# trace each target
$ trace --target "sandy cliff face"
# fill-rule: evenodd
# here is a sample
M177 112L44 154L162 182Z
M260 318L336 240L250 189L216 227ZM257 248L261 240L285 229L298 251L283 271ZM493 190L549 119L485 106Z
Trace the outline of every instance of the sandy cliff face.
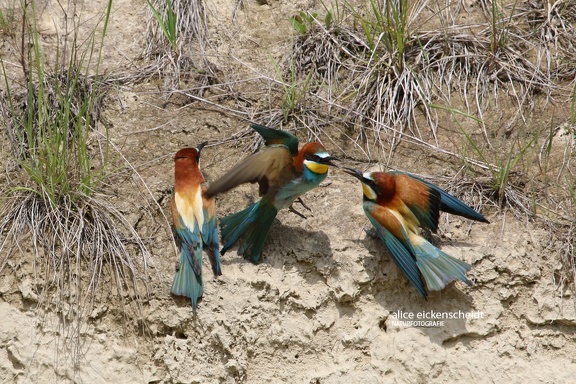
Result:
M133 310L126 319L116 297L107 291L99 297L81 332L80 344L66 339L65 319L52 312L38 309L32 257L12 258L0 279L0 382L169 383L336 383L449 382L572 383L576 374L575 307L571 294L558 288L559 244L547 230L507 215L483 211L492 224L480 224L443 214L437 244L447 253L474 265L468 276L475 282L472 288L458 282L440 292L431 292L427 301L421 298L389 257L379 240L365 233L370 226L362 211L360 186L353 179L333 169L324 184L303 196L310 209L305 220L287 211L279 214L264 250L264 261L258 265L249 264L232 250L222 257L222 277L214 279L209 268L205 268L205 296L194 318L189 301L169 296L176 256L166 221L159 210L154 211L130 182L117 187L116 201L143 235L151 239L151 290L139 314ZM138 171L165 214L169 216L167 193L173 182L173 154L181 147L227 138L247 126L246 121L221 109L167 102L156 93L158 84L142 84L132 87L120 87L112 92L105 113L113 127L112 138L131 162L142 165ZM259 2L219 0L208 5L212 60L232 81L250 76L249 66L274 78L273 60L281 60L292 32L287 18L307 4L284 1ZM121 0L114 3L103 66L109 69L133 70L145 35L146 3ZM201 166L208 180L216 179L242 156L249 140L204 148ZM392 165L407 171L428 175L442 172L444 165L440 159L400 151ZM217 198L219 216L235 212L257 194L256 188L247 185ZM60 24L48 22L58 15L53 3L45 10L46 44L52 44ZM397 320L420 320L435 320L423 327L401 324ZM346 145L342 139L326 143L335 156L341 155L336 145ZM97 12L101 2L92 2L86 12ZM270 102L258 96L251 100L255 105ZM147 336L134 331L145 324Z

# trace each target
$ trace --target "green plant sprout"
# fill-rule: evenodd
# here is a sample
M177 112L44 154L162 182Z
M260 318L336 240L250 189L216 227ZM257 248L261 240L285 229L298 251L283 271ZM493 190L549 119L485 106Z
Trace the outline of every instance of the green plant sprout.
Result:
M164 8L160 6L162 0L159 0L159 6L157 10L154 6L150 0L146 0L149 6L153 15L161 29L164 35L170 43L175 53L177 50L177 16L173 8L170 0L165 0L166 4Z

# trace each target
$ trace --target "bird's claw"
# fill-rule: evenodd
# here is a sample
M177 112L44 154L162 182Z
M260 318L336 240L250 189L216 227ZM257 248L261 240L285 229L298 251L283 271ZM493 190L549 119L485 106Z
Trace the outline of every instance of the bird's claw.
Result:
M294 202L298 202L299 203L306 209L310 211L312 211L311 208L310 208L305 204L301 198L302 197L298 197Z
M293 208L293 204L291 204L288 208L289 211L292 212L305 219L307 219L307 217L301 213L297 211Z
M378 237L377 231L372 227L367 228L365 227L363 228L367 235L372 238L375 239Z
M291 212L292 212L305 219L307 219L307 217L301 213L295 210L293 206L295 202L297 202L301 204L304 208L310 211L312 211L303 201L300 196L298 198L294 200L294 202L289 206L288 210Z

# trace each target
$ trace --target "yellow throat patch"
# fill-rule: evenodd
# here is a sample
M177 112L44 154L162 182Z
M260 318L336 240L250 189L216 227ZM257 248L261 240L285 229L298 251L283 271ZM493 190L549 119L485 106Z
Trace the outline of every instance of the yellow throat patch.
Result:
M307 168L311 171L317 174L323 174L327 172L329 166L325 164L322 164L312 161L305 160L304 163Z
M362 183L363 194L370 200L376 200L377 198L377 196L373 189L364 183Z

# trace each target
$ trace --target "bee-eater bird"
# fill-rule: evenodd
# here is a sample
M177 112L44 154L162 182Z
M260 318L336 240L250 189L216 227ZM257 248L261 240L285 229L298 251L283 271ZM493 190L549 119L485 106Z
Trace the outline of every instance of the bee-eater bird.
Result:
M260 199L243 210L222 218L220 224L223 247L220 252L223 254L243 237L237 253L255 264L260 261L261 253L273 221L280 209L287 208L303 217L292 208L293 201L298 201L307 208L300 199L301 195L319 185L327 176L328 168L336 158L331 156L319 142L308 142L298 151L298 139L288 131L277 130L253 123L251 127L264 138L265 147L240 162L219 179L212 183L205 194L211 196L225 192L243 183L258 183Z
M441 251L419 234L419 227L430 229L435 232L438 228L439 212L443 211L478 221L489 222L481 214L437 186L409 174L401 172L368 172L363 174L353 168L345 168L344 172L348 173L361 181L363 190L363 210L394 260L423 297L427 298L422 276L429 290L440 290L453 280L460 280L469 285L473 284L464 275L472 266Z
M180 260L179 267L174 278L171 291L174 295L185 296L191 298L194 314L196 311L198 300L203 294L202 265L202 251L206 251L209 257L214 275L217 276L221 275L220 259L216 212L214 199L206 196L206 183L198 165L200 152L206 143L202 143L196 148L185 148L178 151L174 157L175 165L175 181L171 204L172 217L177 241L180 247Z

